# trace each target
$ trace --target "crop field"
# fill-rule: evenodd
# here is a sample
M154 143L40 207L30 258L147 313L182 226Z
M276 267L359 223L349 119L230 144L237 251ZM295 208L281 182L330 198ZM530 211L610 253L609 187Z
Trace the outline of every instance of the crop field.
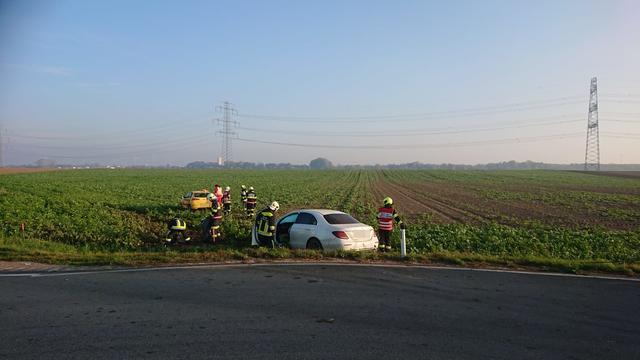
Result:
M259 209L275 199L281 203L280 214L298 208L332 208L350 213L363 222L374 225L376 210L384 196L392 197L400 214L406 222L410 253L418 254L447 252L510 257L534 257L571 260L600 260L616 263L640 263L640 177L628 173L623 176L554 171L336 170L321 171L303 170L196 170L180 169L72 170L0 175L0 250L5 258L11 257L10 243L29 239L62 245L87 251L161 251L166 221L175 216L186 219L194 242L193 251L205 251L220 248L242 249L248 247L251 221L242 216L238 191L241 184L256 187ZM234 213L223 222L223 242L212 246L198 246L200 221L207 213L180 209L178 200L185 192L205 188L211 189L214 185L231 186L234 198Z

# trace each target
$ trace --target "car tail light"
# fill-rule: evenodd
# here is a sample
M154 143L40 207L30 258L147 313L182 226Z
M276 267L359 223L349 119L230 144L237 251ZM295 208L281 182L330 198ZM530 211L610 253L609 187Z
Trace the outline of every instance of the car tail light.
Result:
M332 231L333 235L337 237L337 238L344 239L344 240L349 239L348 235L343 231Z

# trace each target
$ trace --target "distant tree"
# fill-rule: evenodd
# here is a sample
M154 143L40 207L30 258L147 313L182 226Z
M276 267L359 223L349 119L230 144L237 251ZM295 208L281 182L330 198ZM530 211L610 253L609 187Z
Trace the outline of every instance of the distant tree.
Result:
M189 163L185 166L188 168L210 168L218 164L216 164L212 162L197 161Z
M310 162L309 167L312 169L326 169L331 168L334 166L333 165L328 159L324 158L316 158Z

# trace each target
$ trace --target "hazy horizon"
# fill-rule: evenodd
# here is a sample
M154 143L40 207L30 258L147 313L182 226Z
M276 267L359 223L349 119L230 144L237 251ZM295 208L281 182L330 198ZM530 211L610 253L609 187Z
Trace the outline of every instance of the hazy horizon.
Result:
M301 3L292 1L223 3L202 1L141 3L137 2L27 1L0 3L0 128L3 134L4 164L28 164L45 157L62 164L149 165L182 165L194 161L217 161L222 143L216 107L229 100L237 110L232 161L307 164L316 157L324 157L336 164L444 163L481 164L514 160L560 164L583 163L590 78L598 76L601 163L640 164L640 3L635 1L540 1L533 6L525 1L384 2L376 1Z

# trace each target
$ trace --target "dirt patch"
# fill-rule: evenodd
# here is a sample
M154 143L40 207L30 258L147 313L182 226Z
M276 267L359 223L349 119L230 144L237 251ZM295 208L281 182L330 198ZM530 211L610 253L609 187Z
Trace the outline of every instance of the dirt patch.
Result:
M630 178L640 180L640 171L577 171L575 172L582 173L591 175L606 176L619 177L626 178Z
M15 167L0 167L0 175L7 174L33 173L42 172L47 172L60 170L56 168L37 168Z

